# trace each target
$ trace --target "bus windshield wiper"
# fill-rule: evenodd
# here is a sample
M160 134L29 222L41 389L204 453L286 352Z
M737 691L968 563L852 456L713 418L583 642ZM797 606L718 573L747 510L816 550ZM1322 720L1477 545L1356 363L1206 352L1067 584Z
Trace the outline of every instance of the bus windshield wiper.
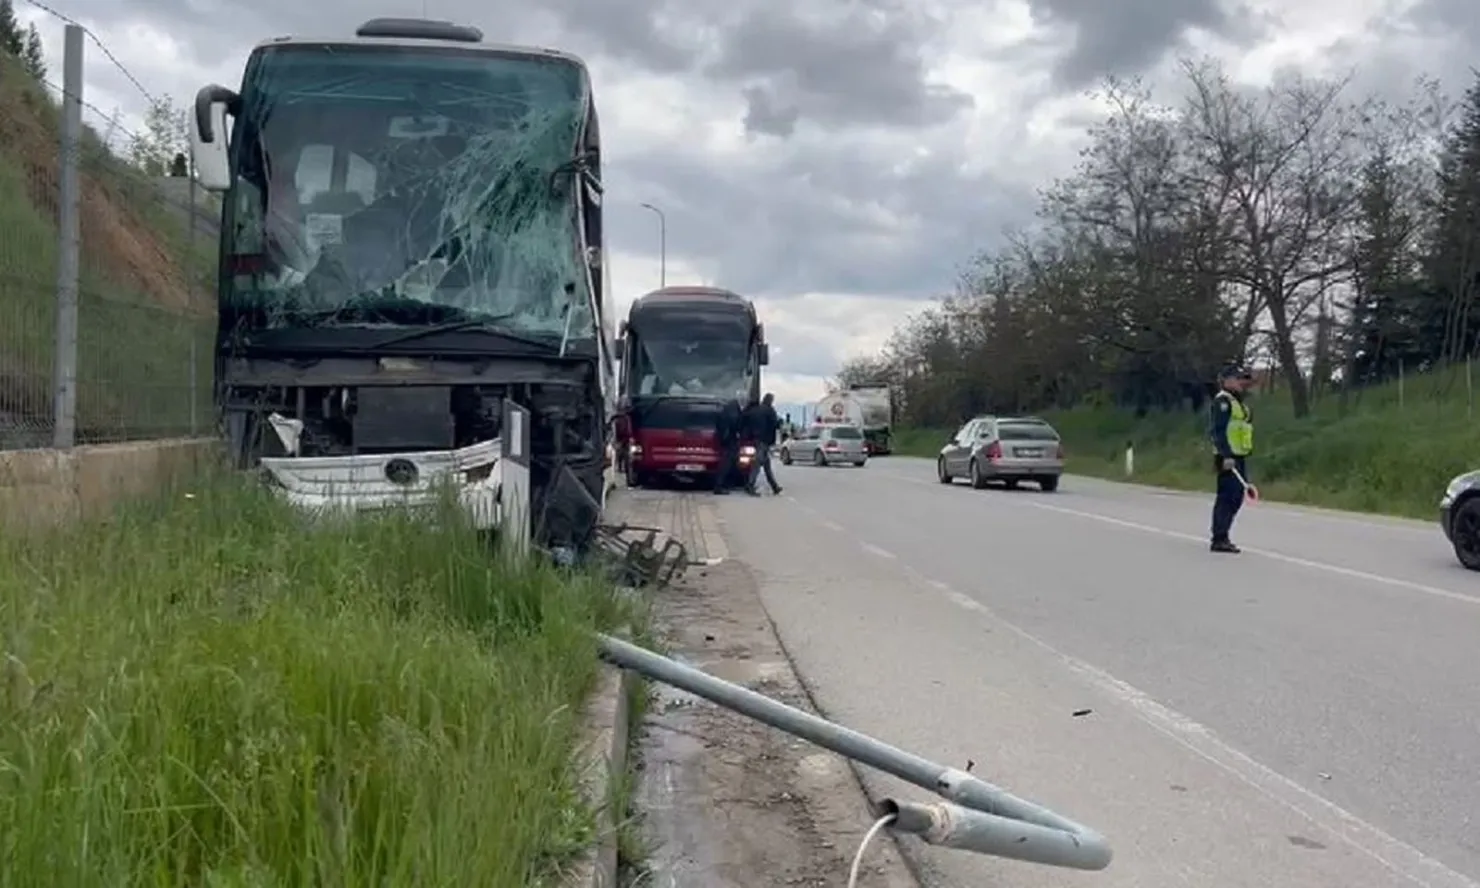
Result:
M427 337L465 330L475 330L496 335L506 340L544 349L555 348L551 342L511 332L497 326L498 322L510 318L512 314L474 320L470 319L445 323L399 333L365 346L360 350L376 350Z

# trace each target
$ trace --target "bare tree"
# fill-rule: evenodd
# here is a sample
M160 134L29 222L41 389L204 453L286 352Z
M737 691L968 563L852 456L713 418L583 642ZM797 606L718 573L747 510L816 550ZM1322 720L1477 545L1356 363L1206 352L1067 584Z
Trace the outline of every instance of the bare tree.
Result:
M1260 314L1268 315L1274 345L1297 417L1309 413L1309 388L1301 367L1296 332L1323 290L1351 271L1352 257L1346 247L1357 199L1359 111L1341 100L1346 81L1315 81L1293 76L1285 77L1256 97L1237 90L1217 63L1183 64L1191 91L1185 121L1198 184L1205 193L1225 195L1233 247L1216 270L1220 279L1248 293L1246 317L1251 323Z
M1468 350L1480 334L1480 313L1469 310L1480 290L1480 87L1472 90L1462 122L1441 127L1437 86L1425 80L1407 103L1347 100L1344 82L1285 77L1259 92L1236 86L1214 62L1184 64L1186 100L1173 108L1157 103L1142 83L1109 81L1100 95L1109 113L1093 128L1075 171L1045 189L1036 224L974 258L953 295L912 317L893 334L879 364L854 361L839 378L887 376L903 397L905 422L944 425L980 410L1029 410L1090 400L1147 410L1201 405L1216 366L1230 359L1254 359L1282 376L1298 416L1309 413L1313 394L1340 376L1344 390L1397 347L1431 362L1457 342Z

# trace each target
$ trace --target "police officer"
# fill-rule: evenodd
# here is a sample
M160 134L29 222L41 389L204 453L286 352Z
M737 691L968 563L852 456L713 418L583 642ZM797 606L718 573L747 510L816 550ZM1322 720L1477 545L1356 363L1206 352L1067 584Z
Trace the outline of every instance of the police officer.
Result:
M1253 451L1253 433L1252 414L1246 402L1246 394L1253 381L1252 374L1242 366L1232 364L1220 373L1219 390L1212 402L1210 436L1213 445L1216 476L1216 492L1212 515L1210 548L1211 552L1237 554L1241 551L1230 539L1231 528L1246 496L1245 484L1249 476L1246 461Z

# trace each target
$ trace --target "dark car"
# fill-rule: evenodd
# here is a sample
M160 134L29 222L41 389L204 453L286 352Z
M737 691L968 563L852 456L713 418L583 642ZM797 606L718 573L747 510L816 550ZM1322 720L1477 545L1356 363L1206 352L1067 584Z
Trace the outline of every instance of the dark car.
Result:
M1439 505L1441 528L1453 547L1456 557L1465 568L1480 572L1480 471L1473 471L1458 476L1451 480L1445 490Z

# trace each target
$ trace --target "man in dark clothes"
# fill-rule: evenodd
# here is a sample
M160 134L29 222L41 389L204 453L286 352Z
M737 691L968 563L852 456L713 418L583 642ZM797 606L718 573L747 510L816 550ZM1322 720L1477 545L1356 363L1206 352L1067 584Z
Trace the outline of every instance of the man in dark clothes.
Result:
M747 493L758 496L757 484L762 470L774 495L780 494L782 489L775 479L771 459L771 448L775 445L781 423L773 404L774 395L768 392L760 403L747 408L745 424L748 438L753 441L756 448L755 462L747 480Z
M719 495L728 494L728 482L737 467L741 435L743 431L743 408L742 401L747 400L747 394L742 391L723 405L717 417L715 430L716 442L719 458L716 468L714 482L714 493Z
M1210 551L1219 553L1238 554L1241 550L1230 539L1231 528L1246 496L1246 484L1249 477L1246 459L1253 453L1253 432L1252 415L1245 402L1245 395L1253 380L1251 374L1241 366L1229 366L1220 375L1220 389L1211 403L1210 436L1214 450L1214 466L1217 479L1212 518Z

